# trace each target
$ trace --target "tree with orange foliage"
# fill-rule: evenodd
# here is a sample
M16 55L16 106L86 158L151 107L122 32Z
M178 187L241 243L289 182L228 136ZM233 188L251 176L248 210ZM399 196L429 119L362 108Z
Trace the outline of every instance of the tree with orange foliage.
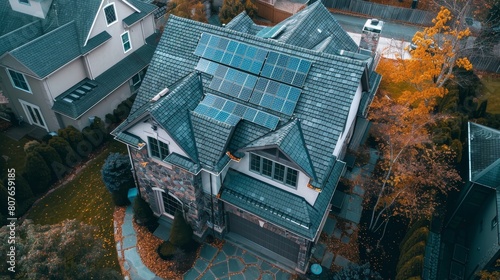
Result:
M221 9L220 8L219 16L221 23L226 24L239 14L244 11L246 11L247 15L252 18L257 14L257 6L250 0L224 0Z
M167 14L165 15L167 16L171 14L181 17L190 19L201 22L207 23L207 16L205 12L205 7L201 1L197 0L188 0L190 1L182 0L172 0L168 2Z
M453 70L456 66L471 70L472 66L467 59L458 56L461 40L470 34L468 29L462 30L446 25L452 18L449 11L443 8L434 20L434 26L427 28L422 32L417 32L413 40L417 47L411 52L412 56L408 61L398 57L395 61L382 61L377 69L383 76L383 84L403 84L407 86L400 92L384 92L375 98L370 110L370 118L374 124L373 134L378 142L382 154L378 175L371 189L373 208L368 229L375 232L383 228L382 238L389 219L394 216L402 216L412 220L430 216L437 205L437 197L446 194L461 178L452 165L454 154L448 146L438 146L433 143L431 131L437 120L448 118L434 113L438 98L443 97L447 92L444 86L446 82L453 78Z

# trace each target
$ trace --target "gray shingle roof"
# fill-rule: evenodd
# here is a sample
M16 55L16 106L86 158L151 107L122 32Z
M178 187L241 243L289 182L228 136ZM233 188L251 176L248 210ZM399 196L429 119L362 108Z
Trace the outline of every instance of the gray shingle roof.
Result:
M198 154L196 148L194 136L191 125L189 112L193 110L202 98L203 94L201 83L199 77L195 72L186 77L164 97L153 103L147 110L155 119L170 135L176 142L189 156L193 161L198 162Z
M177 166L194 174L198 173L201 169L200 165L187 158L182 156L175 153L171 153L163 160L164 162Z
M70 22L58 28L11 51L10 55L32 71L39 77L42 78L53 72L64 65L68 62L80 56L80 49L76 27L74 22Z
M223 187L220 199L236 206L260 217L272 223L311 240L315 238L318 233L318 229L332 197L336 185L339 180L345 164L337 161L329 177L328 183L319 195L314 205L310 205L301 197L295 195L233 170L228 171L223 183Z
M132 146L133 147L140 150L141 149L145 146L146 142L140 138L140 137L127 132L120 132L115 138L115 139L125 143Z
M296 119L276 130L271 132L247 145L243 150L248 150L254 148L260 148L277 147L288 156L311 178L316 179L315 173L309 155L307 148L306 148L299 121Z
M98 38L90 38L85 46L85 42L92 26L93 21L100 7L102 0L71 1L63 0L54 0L44 20L12 11L8 1L0 1L0 16L2 23L7 22L0 27L0 55L10 51L12 56L30 69L38 78L43 78L66 63L91 50L107 40L107 35L102 33L94 36ZM135 0L128 1L140 9L141 13L136 12L130 20L137 21L153 11L156 6Z
M141 11L139 12L135 12L122 20L128 26L130 26L134 24L143 18L147 15L151 13L158 8L154 5L149 4L142 1L136 0L128 0L129 3Z
M322 187L334 163L330 161L334 149L340 135L344 128L352 101L365 67L365 62L347 57L313 51L273 40L264 39L225 28L217 27L177 17L171 16L165 28L164 32L133 106L132 113L140 108L165 87L169 87L181 78L193 72L199 58L194 52L201 34L205 32L238 41L243 41L248 44L309 60L312 64L299 100L294 113L295 118L301 119L301 127L305 144L308 150L312 164L318 180L313 184L318 187ZM241 121L236 127L229 146L229 150L234 149L261 137L269 131L255 124ZM204 85L210 84L210 79L207 75L203 75ZM282 121L278 128L288 121L287 116L281 116ZM222 95L205 87L204 92ZM264 108L258 108L264 111L273 112ZM244 104L253 107L257 106L250 104ZM333 19L329 16L326 20Z
M265 27L257 25L256 25L251 18L247 15L245 11L244 11L238 15L231 20L230 22L225 25L225 28L229 29L243 33L255 35L259 32Z
M331 36L333 38L323 52L334 53L332 51L345 50L357 52L358 46L351 38L341 27L333 16L324 6L321 1L317 1L299 12L293 15L282 22L286 27L276 40L289 44L309 49L313 49L316 45L320 44L327 38Z
M199 162L201 163L202 167L207 169L212 170L216 167L222 156L225 154L228 141L234 128L234 127L227 124L208 117L191 111L191 119L198 155Z
M149 45L145 45L135 51L93 80L85 79L57 97L52 108L55 111L72 118L77 119L101 100L107 96L147 66L154 52L154 46ZM79 99L69 103L63 100L75 90L89 81L97 86L88 94Z
M470 173L470 181L494 188L500 187L500 131L492 128L469 122L469 145L470 161L469 165Z

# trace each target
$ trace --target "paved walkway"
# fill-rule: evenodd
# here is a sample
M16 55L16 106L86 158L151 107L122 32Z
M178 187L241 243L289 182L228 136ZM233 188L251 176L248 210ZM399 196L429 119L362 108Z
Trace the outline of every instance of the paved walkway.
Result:
M128 272L130 276L125 277L126 280L130 279L133 280L159 280L163 278L158 277L152 272L143 264L136 247L137 243L136 233L133 227L133 209L131 205L127 207L125 214L124 221L121 228L123 237L121 241L116 244L118 255L119 262L123 262L124 268ZM115 220L115 233L116 231L116 222Z
M221 250L206 243L203 244L200 252L200 256L195 262L192 269L188 270L184 275L183 279L188 280L194 280L198 279L203 280L213 279L242 280L253 280L257 279L268 280L283 280L290 279L291 275L263 260L235 246L228 242L226 242ZM124 278L128 280L158 280L162 279L149 270L142 262L136 248L137 242L136 233L133 227L133 210L132 206L128 206L125 213L124 221L121 227L123 240L116 244L119 261L124 263L124 268L131 275ZM115 234L117 230L115 221Z

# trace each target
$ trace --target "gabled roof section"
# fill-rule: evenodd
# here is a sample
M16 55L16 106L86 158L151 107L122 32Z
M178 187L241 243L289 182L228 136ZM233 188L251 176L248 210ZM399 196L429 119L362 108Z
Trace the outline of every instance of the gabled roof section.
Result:
M221 158L227 150L227 144L234 129L234 127L230 125L197 113L195 112L191 112L191 121L197 149L199 161L203 168L211 170L214 170Z
M31 70L38 78L42 78L46 76L64 65L68 62L80 56L80 51L76 27L74 22L70 22L62 26L11 51L10 55Z
M341 27L333 16L324 6L320 1L316 1L316 2L308 6L303 10L297 13L285 20L280 24L286 25L286 28L276 40L289 44L309 49L314 49L317 45L322 43L326 38L332 36L328 49L345 50L356 52L358 48L357 44L350 37Z
M484 185L493 188L498 188L500 185L500 131L498 130L474 123L469 122L469 171L470 181Z
M296 119L286 125L254 141L241 150L244 151L274 147L278 148L302 169L308 176L314 180L316 180L316 176L314 170L303 136L299 121Z
M149 4L142 1L136 0L124 0L124 2L130 4L134 8L135 12L123 19L123 22L128 26L130 26L136 23L143 18L158 8L155 5Z
M254 35L255 35L259 32L265 27L257 25L256 25L250 17L249 17L245 11L243 11L238 15L231 20L230 22L225 25L225 28L229 29L243 33Z
M42 25L40 19L32 22L18 28L7 33L0 33L0 57L6 52L16 48L42 35L43 34ZM8 20L6 25L9 25L8 22L17 21L14 19L12 20ZM3 30L8 30L7 28Z
M196 148L194 136L190 121L190 113L197 105L202 98L203 94L202 86L199 77L195 72L186 77L174 88L166 96L151 104L148 110L150 114L169 134L184 151L194 162L198 162L198 154Z

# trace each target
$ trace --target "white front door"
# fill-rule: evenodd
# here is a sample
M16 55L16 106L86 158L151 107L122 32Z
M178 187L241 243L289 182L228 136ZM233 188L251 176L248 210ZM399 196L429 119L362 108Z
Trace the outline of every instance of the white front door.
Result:
M45 129L48 131L45 120L44 119L39 107L22 100L18 100L22 106L25 113L28 118L28 122L31 124L36 125Z

